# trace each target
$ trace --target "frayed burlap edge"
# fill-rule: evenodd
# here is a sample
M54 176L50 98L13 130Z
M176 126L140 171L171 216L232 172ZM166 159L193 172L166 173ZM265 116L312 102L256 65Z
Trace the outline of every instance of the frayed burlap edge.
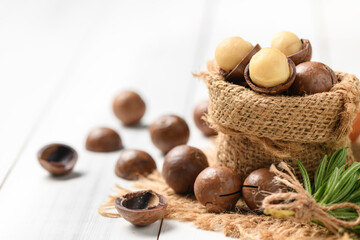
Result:
M284 219L279 219L268 216L256 214L248 209L241 199L237 204L235 212L218 214L210 213L206 212L205 207L198 202L193 195L189 195L185 196L176 194L173 190L168 187L158 171L156 171L147 177L134 182L133 187L137 189L151 189L166 197L169 204L166 211L165 218L179 221L192 222L200 229L211 231L221 231L227 236L242 239L258 240L263 239L279 240L292 239L302 239L306 240L315 239L350 239L348 235L341 237L332 235L328 230L313 223L303 224L297 223L293 221ZM115 211L114 204L114 199L131 191L116 185L114 190L115 194L109 197L108 201L100 206L98 210L101 215L115 218L121 216ZM216 157L215 149L211 148L204 151L208 157L210 165L214 165Z

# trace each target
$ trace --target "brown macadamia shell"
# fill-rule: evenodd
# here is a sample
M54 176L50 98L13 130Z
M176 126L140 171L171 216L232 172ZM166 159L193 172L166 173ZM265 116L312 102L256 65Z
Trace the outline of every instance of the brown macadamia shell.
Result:
M237 202L240 197L241 181L240 177L232 170L226 167L218 166L213 166L205 169L200 173L196 179L194 186L194 191L196 198L201 204L205 206L208 212L214 212L218 213L232 210L235 206Z
M129 180L135 180L142 176L146 176L156 170L156 164L153 158L147 153L143 151L139 150L124 150L121 154L116 164L115 168L115 172L118 177L123 178Z
M203 117L208 114L208 110L209 102L208 100L205 100L196 105L196 106L194 110L193 117L195 123L199 130L206 136L212 136L217 135L217 132L208 125L202 118Z
M244 200L248 207L252 210L260 210L262 206L262 202L269 194L274 193L281 192L285 192L286 188L281 184L277 182L274 178L275 174L271 172L266 168L260 168L250 173L250 174L244 181L244 186L242 189L242 195ZM245 187L247 186L254 186L252 187Z
M49 172L54 175L64 175L71 172L77 161L78 155L76 151L71 147L67 145L55 143L56 144L50 144L43 147L38 151L37 156L39 162L41 166Z
M310 95L323 92L329 92L333 85L337 83L338 81L332 69L326 65L322 63L318 62L304 62L296 66L296 77L292 85L289 90L291 95L299 96Z
M90 151L97 152L110 152L119 150L123 148L122 142L120 137L118 133L114 130L109 128L103 127L99 127L91 130L86 140L86 149Z
M301 64L299 63L310 61L312 57L312 47L310 41L306 39L301 39L302 43L302 49L296 53L293 54L288 56L294 63L296 65Z
M120 198L115 198L115 208L124 219L135 225L140 226L145 226L151 224L164 217L165 213L168 203L165 197L151 190L141 190L143 191L131 192L126 194Z
M250 77L249 70L249 63L247 66L245 70L245 74L244 75L247 83L253 91L260 93L271 95L277 95L282 93L289 89L290 87L293 83L295 79L296 73L296 68L294 63L288 58L289 67L291 71L291 73L287 81L283 83L273 87L262 87L255 85L252 81Z
M113 104L113 111L117 118L125 125L133 125L138 123L141 119L145 113L146 109L146 107L145 103L138 93L137 93L133 91L124 91L119 93L118 93L114 99Z
M149 130L152 142L159 149L164 153L166 153L176 146L186 144L188 140L190 135L190 131L188 126L184 119L178 116L174 115L165 115L158 118L150 125Z
M225 77L225 80L228 82L239 85L243 86L247 86L247 84L245 80L244 73L246 67L249 63L251 59L261 48L259 44L256 44L254 48L248 53L246 57L244 57L238 65L233 69L229 72L224 72L222 69L221 72Z
M206 155L199 149L186 145L181 145L175 147L166 154L163 165L162 172L163 177L170 188L171 187L176 193L183 194L187 194L193 192L194 183L196 178L200 172L209 166Z

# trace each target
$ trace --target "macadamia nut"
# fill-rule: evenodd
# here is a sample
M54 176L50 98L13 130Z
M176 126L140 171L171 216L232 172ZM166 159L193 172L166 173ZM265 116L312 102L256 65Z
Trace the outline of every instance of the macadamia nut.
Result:
M217 63L220 67L222 69L225 71L229 71L233 69L253 48L252 44L251 43L246 41L240 37L229 37L231 38L227 38L220 42L216 48L215 53L215 59Z
M271 42L271 47L279 49L279 50L287 56L291 55L301 50L303 44L302 43L300 39L294 33L286 31L281 31L274 36Z
M282 52L277 49L273 48L263 48L253 56L254 57L250 60L249 67L250 77L253 83L258 86L265 87L273 87L283 83L287 81L291 74L290 69L287 58Z

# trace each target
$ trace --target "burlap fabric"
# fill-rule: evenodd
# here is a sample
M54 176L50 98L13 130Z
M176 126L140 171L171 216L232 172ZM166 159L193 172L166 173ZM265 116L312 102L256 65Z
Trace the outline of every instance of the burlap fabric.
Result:
M350 146L348 135L351 130L352 122L359 109L359 80L353 75L337 72L336 75L339 81L330 91L303 97L273 96L257 93L245 87L226 82L220 73L217 65L208 61L207 70L196 75L204 80L207 85L209 93L209 114L206 121L219 132L217 143L217 156L218 164L229 167L234 170L244 179L251 171L263 167L268 167L273 163L285 162L296 169L296 159L301 160L312 178L318 165L325 154L330 155L341 147ZM352 163L354 159L350 147L348 153L348 162Z
M156 171L150 175L133 183L133 187L137 189L151 189L161 194L167 198L168 202L168 206L166 210L165 219L170 219L180 221L192 222L200 229L211 231L221 231L227 236L244 240L315 240L336 240L334 239L349 240L356 236L349 237L348 233L341 237L334 235L328 230L313 223L307 223L303 224L296 222L291 219L279 219L257 213L249 210L242 199L238 201L235 211L218 214L207 212L205 207L198 202L192 194L188 195L178 195L167 185L159 172ZM131 191L117 185L114 188L115 193L109 197L108 201L100 206L98 210L101 215L114 218L120 217L114 207L114 200ZM203 151L207 155L210 166L215 165L216 157L215 149L211 148Z

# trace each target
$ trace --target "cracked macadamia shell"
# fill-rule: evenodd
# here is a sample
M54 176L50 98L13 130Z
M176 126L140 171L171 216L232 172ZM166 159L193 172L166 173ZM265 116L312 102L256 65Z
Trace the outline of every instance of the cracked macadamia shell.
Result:
M282 31L274 35L274 36L271 42L271 47L279 49L279 50L287 56L291 55L301 50L302 46L302 42L298 37L298 36L291 32L286 31Z
M277 49L273 48L263 48L258 52L254 55L250 61L249 66L250 78L254 84L260 87L264 87L268 88L276 86L281 84L285 82L289 79L291 73L289 67L288 60L282 52Z
M131 192L125 195L120 198L115 198L115 208L124 219L135 225L140 226L145 226L151 224L160 219L164 217L165 213L168 204L165 197L151 190L140 190L142 191Z
M200 173L196 179L195 183L194 188L195 195L197 200L206 207L207 211L212 212L218 212L216 213L232 210L235 206L237 202L240 197L241 181L240 177L233 171L227 167L217 166L213 166L205 169Z
M38 151L37 156L39 162L41 166L49 172L54 175L64 175L71 172L76 163L78 158L78 155L74 148L64 144L60 144L56 143L57 144L50 144L45 146Z
M243 198L248 207L252 210L259 210L262 206L262 202L269 194L279 192L285 192L285 187L279 183L274 180L275 174L271 172L266 168L261 168L254 171L245 179L244 184L242 191ZM254 187L245 187L248 185ZM252 188L257 187L259 188Z

